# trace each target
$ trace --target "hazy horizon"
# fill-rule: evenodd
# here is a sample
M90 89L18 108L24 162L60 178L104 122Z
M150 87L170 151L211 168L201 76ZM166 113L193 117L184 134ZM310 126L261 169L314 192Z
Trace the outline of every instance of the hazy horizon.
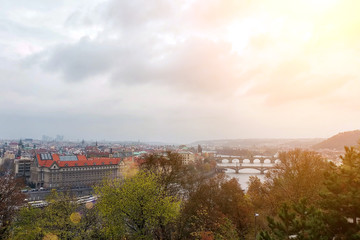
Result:
M98 142L98 143L105 142L118 142L116 143L131 142L135 143L138 142L148 144L153 144L157 143L164 144L174 144L178 145L185 144L191 144L201 142L205 142L226 141L265 141L288 140L323 140L327 138L323 137L325 138L318 137L310 138L235 138L213 139L195 139L191 141L187 142L172 142L154 141L150 140L148 141L144 141L140 139L134 140L136 139L87 139L79 138L69 139L65 137L67 136L61 136L65 138L61 141L67 142L65 141L74 142L82 142L83 140L88 143L91 142L93 143ZM42 141L42 138L34 138L30 136L26 137L18 138L0 138L0 140L4 141L11 140L23 140L30 139L38 141ZM56 141L56 136L53 136L43 135L50 138L49 140L44 140L49 142L58 141L57 139Z
M63 134L66 139L96 139L157 142L190 143L201 139L292 138L327 138L341 132L359 129L360 75L358 68L360 56L360 16L357 11L360 6L360 2L353 0L315 0L293 1L284 0L246 1L224 0L156 0L152 1L136 0L130 1L108 0L14 1L4 0L0 12L0 139L16 139L28 137L40 139L42 135L54 136Z

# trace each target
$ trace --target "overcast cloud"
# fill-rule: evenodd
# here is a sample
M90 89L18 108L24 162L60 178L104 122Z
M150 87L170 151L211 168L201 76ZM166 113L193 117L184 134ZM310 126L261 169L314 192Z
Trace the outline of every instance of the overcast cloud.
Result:
M360 4L355 1L293 1L178 0L174 1L156 0L151 1L139 0L126 1L116 0L46 1L4 0L0 12L0 125L1 138L40 138L43 134L50 135L62 134L67 139L95 139L161 141L185 143L201 139L279 137L328 137L340 131L358 129L360 120L360 82L358 69L360 58L360 18L355 9Z

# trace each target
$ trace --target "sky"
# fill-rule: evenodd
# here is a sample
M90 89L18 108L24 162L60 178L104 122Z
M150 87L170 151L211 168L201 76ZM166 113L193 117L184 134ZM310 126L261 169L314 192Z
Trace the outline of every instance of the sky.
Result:
M182 143L208 139L260 138L299 138L330 137L338 132L359 129L360 117L360 13L360 1L354 0L172 0L80 0L76 1L68 0L1 0L0 16L0 139L39 138L43 135L53 136L57 134L64 135L66 139L93 139L154 141Z

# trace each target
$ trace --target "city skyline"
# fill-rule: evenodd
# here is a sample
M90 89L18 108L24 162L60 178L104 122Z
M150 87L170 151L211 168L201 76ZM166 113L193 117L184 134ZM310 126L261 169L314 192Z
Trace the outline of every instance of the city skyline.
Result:
M184 1L117 1L113 0L49 1L4 1L0 10L0 112L0 130L2 139L18 139L28 137L40 139L45 134L50 136L63 135L68 139L140 140L146 142L158 142L187 143L199 140L217 139L266 138L327 138L340 132L359 129L360 114L359 105L360 76L358 71L360 30L360 17L356 11L360 5L358 1L344 0L287 1L283 0L263 1L200 0Z

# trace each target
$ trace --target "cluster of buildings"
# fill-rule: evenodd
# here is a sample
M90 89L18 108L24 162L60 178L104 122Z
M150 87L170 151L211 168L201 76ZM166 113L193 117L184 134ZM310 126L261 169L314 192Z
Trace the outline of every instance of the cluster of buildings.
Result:
M17 141L6 141L0 142L0 174L12 173L19 178L23 178L28 186L32 188L71 188L90 187L97 183L101 182L105 177L115 178L120 177L125 166L136 162L137 157L134 151L127 146L116 145L112 146L106 145L98 146L97 142L93 146L82 142L78 143L55 141L51 142L28 139Z
M98 143L70 142L52 141L52 142L28 139L18 141L0 142L0 173L11 172L15 174L18 178L23 178L29 187L38 189L41 188L73 188L90 187L97 183L101 182L105 177L112 178L122 177L124 169L128 169L128 166L136 167L138 161L144 154L163 153L167 151L176 151L182 158L182 163L185 165L192 164L199 161L203 161L206 155L202 153L201 147L195 148L167 146L142 145L138 143L127 144L103 143L99 145Z

